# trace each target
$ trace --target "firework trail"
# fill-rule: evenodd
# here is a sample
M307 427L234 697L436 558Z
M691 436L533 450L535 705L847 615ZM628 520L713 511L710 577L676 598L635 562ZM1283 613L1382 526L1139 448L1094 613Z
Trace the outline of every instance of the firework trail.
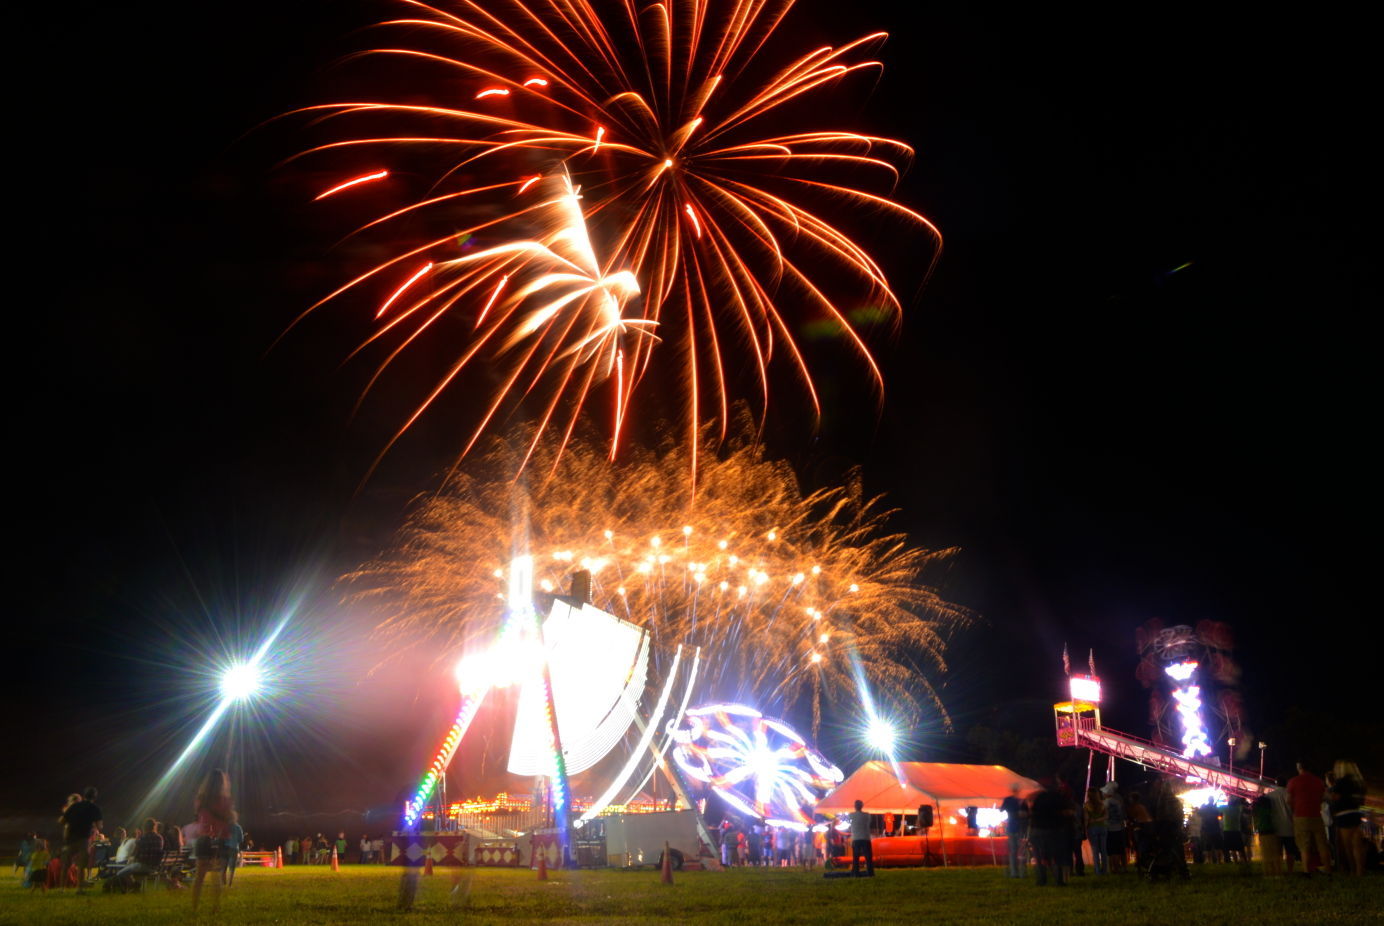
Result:
M381 609L380 634L397 650L420 645L446 659L491 636L505 608L506 571L515 533L511 513L516 492L523 493L527 520L524 538L535 564L536 590L563 592L574 569L590 571L596 606L652 630L656 659L665 659L677 644L702 646L706 697L746 700L775 711L810 701L815 730L825 704L857 707L857 658L865 680L901 719L918 716L921 706L943 709L930 679L945 671L945 639L970 616L924 582L925 574L954 551L921 551L887 528L888 512L877 499L863 499L858 484L803 495L787 465L766 460L748 441L734 437L720 453L705 454L694 507L685 472L692 449L670 439L660 453L632 448L619 465L611 466L597 443L578 434L559 458L557 440L541 441L534 460L554 473L521 489L508 475L511 458L525 447L494 449L438 493L422 499L390 552L348 577L356 593ZM716 436L709 427L700 435L705 452Z
M376 296L378 328L366 343L391 338L380 372L422 337L457 339L456 359L399 431L400 435L467 369L502 359L503 372L484 385L493 394L462 455L490 423L527 397L538 404L536 442L550 425L569 438L582 408L600 393L611 407L610 452L614 456L635 391L657 356L680 371L676 400L685 407L694 472L701 421L717 418L724 438L740 379L755 381L762 411L768 404L772 363L783 362L818 410L816 386L797 332L809 324L841 334L880 388L880 372L867 346L858 306L883 306L894 320L901 307L880 267L846 227L890 217L940 240L928 219L888 197L912 149L898 140L819 126L832 104L825 96L855 75L874 76L882 65L861 55L884 40L884 32L786 57L779 29L793 0L682 0L644 4L569 0L405 2L409 15L379 24L394 43L365 52L405 61L410 85L395 98L326 104L302 110L329 139L302 154L373 159L368 172L339 178L317 197L337 203L393 181L387 161L422 156L435 183L425 196L378 215L357 231L380 238L384 257L311 308L356 291ZM544 240L527 229L551 224L553 178L560 176L582 197L561 226L587 242L580 297L551 299L542 311L524 307L516 294L516 273L563 273L532 266L542 253L513 244ZM470 255L463 249L483 240L495 244Z

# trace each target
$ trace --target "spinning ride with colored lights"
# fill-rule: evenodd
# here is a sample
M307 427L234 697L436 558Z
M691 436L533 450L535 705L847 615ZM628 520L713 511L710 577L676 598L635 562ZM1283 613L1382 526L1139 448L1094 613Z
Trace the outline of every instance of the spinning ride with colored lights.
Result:
M673 729L673 758L682 772L695 781L702 782L736 811L771 824L804 828L812 823L811 809L821 795L841 782L843 774L784 721L766 717L754 708L735 704L717 704L686 711L686 727Z
M842 779L842 773L788 724L740 704L719 704L687 709L702 659L698 649L685 661L683 646L676 646L655 702L645 715L638 708L649 672L651 642L647 631L595 608L586 600L587 574L575 574L572 595L555 597L547 618L540 621L532 602L532 562L523 556L512 563L507 616L492 646L467 655L456 666L461 702L457 717L404 812L405 830L417 829L468 729L490 690L518 684L520 691L508 763L510 773L542 777L561 859L571 860L567 836L613 806L628 806L661 768L684 806L697 809L676 771L708 792L717 794L738 814L774 825L803 829L812 822L812 804ZM631 728L638 728L636 743L597 799L587 802L576 820L567 776L591 769L614 752ZM697 827L707 845L715 845L698 812ZM684 690L674 711L672 694L680 679ZM671 750L674 764L664 761Z
M677 648L657 701L647 718L639 716L639 703L648 675L650 642L647 631L593 607L581 592L576 598L555 598L547 618L541 620L532 602L532 560L524 556L513 561L507 614L494 645L464 657L456 666L461 702L456 719L404 812L405 829L416 829L473 720L491 689L521 685L508 764L510 773L542 777L546 782L547 801L563 857L568 859L567 835L572 825L580 826L611 805L639 769L646 752L652 752L657 766L662 754L652 741L669 707L673 686L681 676L682 647ZM601 796L589 805L580 819L573 822L568 776L590 769L612 752L633 725L640 727L637 746ZM698 671L699 655L695 653L685 676L686 689L673 725L680 719ZM669 778L686 806L692 805L674 776ZM575 591L590 583L579 573Z
M1237 742L1241 745L1239 759L1247 752L1253 739L1244 724L1242 699L1237 687L1240 669L1232 655L1233 636L1227 623L1205 620L1195 624L1166 627L1156 618L1138 628L1135 639L1142 659L1135 674L1150 694L1150 718L1155 741L1167 748L1179 748L1186 757L1210 757L1217 753L1212 743ZM1217 729L1208 729L1207 722L1216 723Z

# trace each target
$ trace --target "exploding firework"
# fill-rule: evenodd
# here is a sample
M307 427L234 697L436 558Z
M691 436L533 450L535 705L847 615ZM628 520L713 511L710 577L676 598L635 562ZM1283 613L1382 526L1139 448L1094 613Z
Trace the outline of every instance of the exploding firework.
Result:
M421 645L438 654L455 654L493 633L504 611L510 553L523 547L534 556L535 588L551 594L564 590L573 571L589 571L595 606L653 631L656 667L678 643L702 647L704 696L747 701L781 712L809 701L816 730L824 701L857 711L863 683L900 718L916 718L923 704L942 709L930 678L944 670L945 637L969 616L924 583L925 573L953 551L921 551L887 528L889 513L878 499L865 499L857 483L804 495L787 465L765 460L761 449L741 440L706 458L695 496L683 474L693 450L673 441L659 453L631 448L624 462L611 466L595 442L579 437L559 456L556 441L541 442L534 458L552 476L527 486L508 479L509 452L496 451L419 503L393 551L348 578L382 609L381 634L400 646Z
M358 231L379 236L384 257L317 304L354 292L375 294L377 329L365 343L383 342L381 372L421 338L455 340L455 358L398 433L402 434L466 370L499 362L504 371L484 384L492 396L465 449L502 410L530 398L540 415L535 441L553 424L569 437L581 409L599 393L610 399L612 456L635 390L659 355L678 370L694 449L703 418L719 418L724 438L742 366L729 352L747 348L749 376L766 404L776 352L817 409L817 391L800 338L804 329L839 334L882 388L864 328L902 308L879 264L855 238L851 226L884 215L940 239L926 218L889 198L911 149L901 141L819 125L833 106L821 96L882 66L860 56L887 37L880 32L834 47L778 56L784 45L778 31L793 0L692 0L676 4L593 3L586 0L459 0L447 4L408 3L412 15L379 26L402 44L372 51L408 63L406 93L398 98L326 104L304 110L331 139L304 152L376 160L364 174L337 177L317 198L339 203L394 177L386 163L420 153L435 181L426 194L375 216ZM547 234L585 241L584 260L556 255L579 269L555 269ZM552 181L571 177L562 220L554 231ZM553 297L554 275L572 274L566 294ZM550 280L546 287L521 281L532 274Z

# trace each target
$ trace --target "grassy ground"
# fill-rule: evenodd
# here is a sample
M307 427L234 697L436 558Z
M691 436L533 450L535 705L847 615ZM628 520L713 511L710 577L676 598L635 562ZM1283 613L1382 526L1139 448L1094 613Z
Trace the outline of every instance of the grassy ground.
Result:
M549 923L651 924L672 922L713 924L806 923L1005 923L1053 926L1162 924L1275 923L1319 924L1384 922L1384 877L1270 880L1225 866L1197 869L1191 883L1151 885L1130 875L1074 879L1070 888L1037 888L1032 880L1010 881L997 869L883 870L873 879L824 880L819 873L769 869L677 873L675 885L662 885L657 871L555 871L545 883L528 871L486 869L462 871L453 897L455 870L441 869L432 877L419 877L412 913L397 911L403 877L398 869L350 866L335 874L326 868L242 869L234 888L224 893L219 914L200 918L218 924L257 923L310 924L488 922L519 920ZM0 924L107 924L186 923L191 922L189 893L160 890L138 895L63 892L30 893L13 884L0 888Z

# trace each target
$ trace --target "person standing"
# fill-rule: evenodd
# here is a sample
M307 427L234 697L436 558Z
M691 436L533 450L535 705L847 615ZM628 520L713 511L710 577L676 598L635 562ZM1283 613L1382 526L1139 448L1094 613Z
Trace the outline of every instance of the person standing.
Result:
M224 886L229 886L233 883L235 871L240 866L240 855L245 839L245 835L242 827L236 820L230 823L228 834L224 841L224 866L222 872L222 881Z
M1027 841L1028 815L1028 804L1020 797L1021 785L1016 782L1011 785L1010 794L1002 801L1000 809L1006 814L1006 835L1008 855L1008 876L1012 878L1021 878L1027 873L1023 857L1023 848Z
M1242 832L1243 807L1235 796L1229 796L1222 817L1223 834L1222 836L1226 863L1237 861L1247 865L1248 858Z
M1365 795L1364 781L1358 766L1352 761L1338 760L1333 769L1333 781L1328 795L1338 847L1341 867L1349 874L1358 876L1365 874L1366 847L1361 828L1363 817L1361 810Z
M1151 813L1138 792L1131 792L1128 799L1127 816L1131 826L1135 843L1136 867L1142 873L1147 872L1151 859L1151 850L1153 846L1153 819Z
M37 841L37 833L29 832L22 836L14 865L14 871L22 874L27 871L28 863Z
M1202 865L1205 861L1204 842L1202 837L1201 818L1198 808L1193 807L1186 820L1186 829L1191 850L1193 864Z
M870 815L863 810L863 800L855 800L854 809L849 815L852 843L852 874L860 877L860 857L864 857L866 864L865 876L870 877L874 876L871 834L871 824Z
M298 842L296 838L290 835L285 844L284 848L286 864L296 864L297 859L296 857Z
M359 844L359 852L360 850L359 861L360 864L368 864L370 860L370 840L368 835L362 835Z
M1294 836L1306 870L1310 872L1310 861L1313 851L1317 853L1322 870L1327 874L1331 874L1331 853L1321 812L1322 801L1325 793L1325 785L1321 778L1314 774L1303 761L1299 761L1296 766L1299 773L1287 782L1287 791L1293 815Z
M1086 829L1083 803L1075 802L1072 798L1070 790L1064 782L1061 789L1064 799L1073 810L1072 825L1069 837L1071 857L1072 871L1074 876L1085 876L1082 842L1086 840Z
M1217 863L1225 860L1225 844L1220 811L1216 804L1214 795L1209 795L1204 805L1197 808L1196 812L1200 819L1200 829L1203 851L1210 862Z
M198 833L194 846L194 857L196 861L196 871L192 895L192 908L195 913L200 901L202 887L208 873L220 864L224 864L224 842L230 834L230 827L236 820L229 777L223 769L211 769L199 788L195 801L196 821ZM213 897L212 904L213 913L218 912L221 890L221 880L218 876L211 879Z
M1066 886L1068 879L1068 867L1071 863L1070 836L1074 811L1070 803L1051 781L1045 781L1043 789L1032 797L1029 818L1029 836L1037 866L1036 886L1046 886L1050 875L1055 886Z
M1151 877L1177 877L1187 881L1190 877L1186 861L1184 818L1183 807L1173 790L1172 783L1170 779L1159 779L1153 787L1149 810L1152 820L1149 826L1152 835L1151 864L1148 872Z
M1253 825L1258 834L1260 855L1262 860L1264 875L1269 876L1281 875L1282 847L1275 826L1273 802L1267 794L1260 794L1252 804Z
M1111 780L1102 789L1105 800L1107 819L1107 852L1111 872L1122 872L1126 870L1127 858L1126 816L1123 802L1120 796L1117 783Z
M1086 833L1091 849L1093 865L1098 876L1108 874L1107 842L1107 813L1105 803L1098 789L1093 787L1088 789L1083 809L1086 825Z
M95 787L87 787L79 801L69 803L64 809L60 820L64 827L64 841L61 851L62 878L66 879L70 866L76 865L79 879L77 885L79 892L85 887L84 874L89 864L89 841L93 833L102 821L102 811L95 803L98 793Z
M1301 857L1294 834L1291 804L1285 787L1278 787L1270 791L1267 796L1270 802L1273 814L1273 832L1278 838L1278 843L1282 850L1284 861L1284 872L1288 875L1292 875L1295 862Z

